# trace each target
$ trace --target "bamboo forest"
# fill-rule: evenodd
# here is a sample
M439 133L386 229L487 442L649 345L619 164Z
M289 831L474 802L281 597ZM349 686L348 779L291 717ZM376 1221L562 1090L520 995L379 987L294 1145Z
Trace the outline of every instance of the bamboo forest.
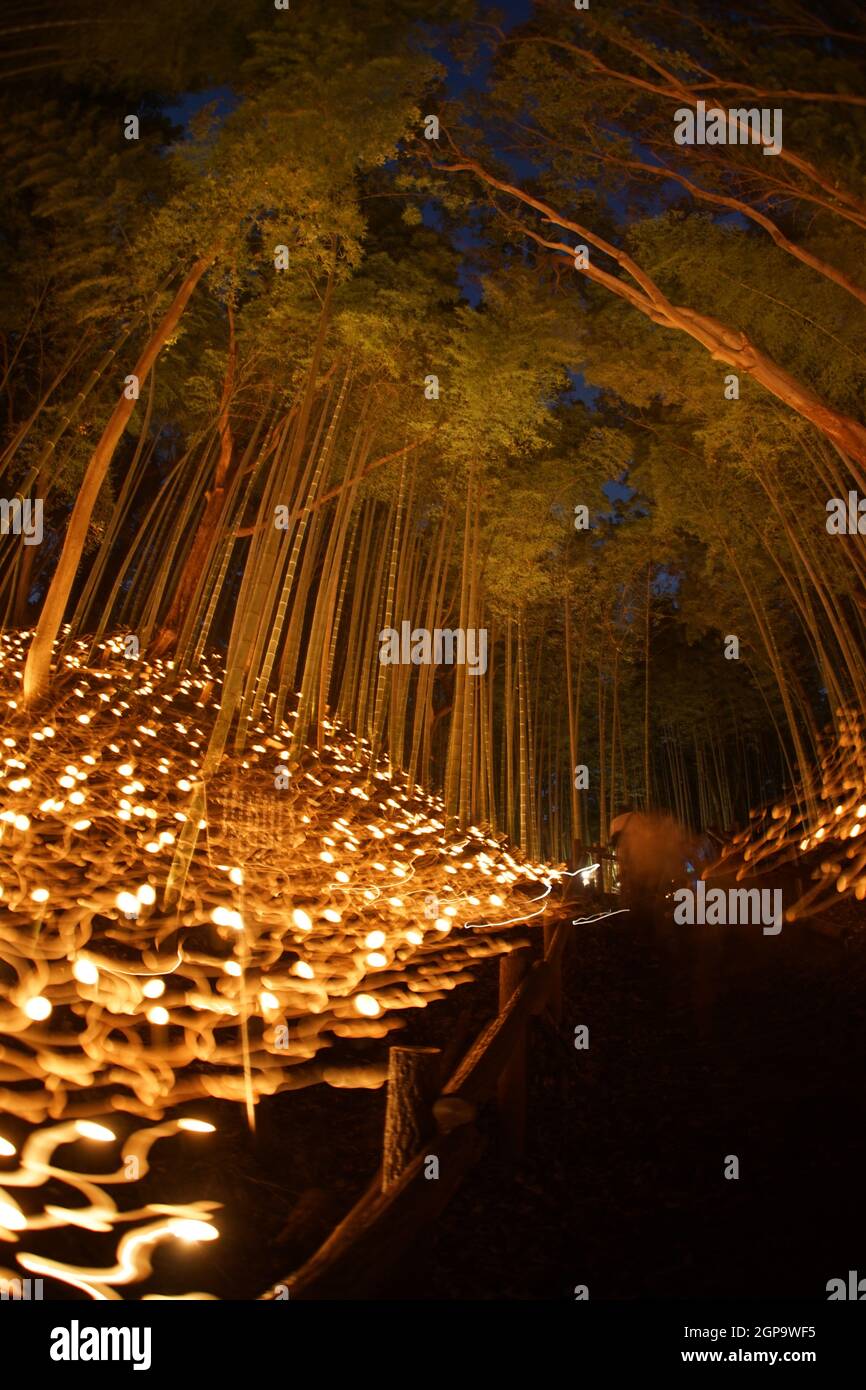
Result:
M252 0L3 0L0 24L0 1264L3 1319L19 1301L86 1304L90 1326L54 1311L34 1354L39 1364L111 1359L156 1372L168 1364L177 1301L588 1301L581 1328L646 1332L660 1367L704 1354L678 1348L727 1335L718 1358L833 1361L846 1325L815 1339L815 1302L866 1298L862 1099L866 1036L866 454L866 12L850 0ZM223 1354L188 1310L204 1368Z

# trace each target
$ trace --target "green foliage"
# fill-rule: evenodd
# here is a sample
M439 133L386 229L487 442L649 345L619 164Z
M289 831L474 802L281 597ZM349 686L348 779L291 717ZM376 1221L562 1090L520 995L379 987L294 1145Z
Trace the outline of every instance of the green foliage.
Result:
M376 519L375 560L402 483L412 506L405 523L422 576L441 518L451 547L444 601L453 613L460 601L467 486L478 508L477 602L496 624L518 616L532 650L534 719L548 719L568 747L563 703L564 601L590 694L582 693L584 726L602 743L597 698L610 699L615 668L623 743L639 762L649 653L652 723L684 746L699 728L726 739L776 737L776 725L823 715L828 672L849 690L863 692L861 570L822 528L826 492L850 475L815 427L741 373L737 401L724 398L729 368L693 340L641 314L534 239L575 242L577 237L466 173L444 177L435 169L464 150L632 257L668 298L741 332L828 406L860 420L866 382L866 307L841 279L863 287L862 228L840 199L863 197L864 111L845 102L784 99L785 140L842 190L817 193L806 173L746 147L682 149L671 142L673 100L646 85L691 83L742 95L739 84L857 94L860 68L842 47L784 32L785 5L762 0L736 25L723 5L689 1L661 13L647 0L614 13L543 6L480 66L492 29L473 26L469 0L326 0L276 12L270 0L153 0L118 19L94 0L77 0L50 60L56 91L26 80L0 98L0 152L8 195L0 220L7 469L14 485L41 467L51 475L49 523L56 540L122 382L196 257L215 257L158 364L116 458L90 531L101 534L138 448L154 445L150 467L121 522L122 541L131 543L171 464L188 451L201 490L182 497L184 519L200 517L210 479L193 450L211 448L230 363L230 320L236 355L229 412L235 461L255 436L309 405L309 419L292 468L278 454L250 481L246 523L277 468L298 491L318 440L335 424L320 490L336 493L352 465L416 447L364 477L357 496ZM298 542L297 573L314 594L319 556L307 549L327 537L336 506ZM226 633L247 551L241 546L226 562L216 626ZM476 79L447 103L443 41L467 61ZM771 217L785 239L825 265L806 266L745 213ZM185 129L169 122L167 103L210 94ZM627 270L593 245L592 264L631 287ZM792 716L779 673L805 669ZM719 658L722 635L741 636L743 666ZM438 146L421 136L427 113L443 118ZM338 423L331 414L349 363L352 382ZM125 113L141 115L141 140L123 139ZM298 629L310 631L314 607L305 587ZM574 529L575 506L590 508L591 531ZM616 479L630 491L614 503L604 489ZM139 611L157 612L160 598L143 591ZM832 626L831 594L848 629ZM288 248L289 268L276 267L276 247Z

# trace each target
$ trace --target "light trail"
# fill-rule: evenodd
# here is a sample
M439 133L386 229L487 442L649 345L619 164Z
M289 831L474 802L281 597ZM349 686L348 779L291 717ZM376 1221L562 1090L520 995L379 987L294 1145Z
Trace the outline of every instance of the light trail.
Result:
M220 677L206 662L196 677L177 678L168 665L127 662L122 639L105 640L88 665L87 644L70 644L61 660L59 704L37 722L18 706L26 633L0 637L0 1106L29 1130L15 1167L15 1146L0 1134L0 1239L15 1248L20 1268L66 1282L93 1298L117 1298L116 1288L148 1277L153 1249L178 1235L177 1221L205 1221L214 1203L118 1210L111 1189L124 1193L147 1173L149 1148L208 1125L177 1113L190 1100L226 1099L246 1107L251 1124L261 1097L311 1084L381 1087L387 1074L385 1060L359 1063L326 1055L355 1038L385 1039L408 1009L425 1007L472 978L472 965L525 943L514 931L543 915L560 873L522 860L482 828L448 831L442 800L406 786L403 775L381 768L370 777L365 743L328 722L323 752L307 749L278 790L273 767L287 761L289 741L264 722L250 729L245 753L227 756L204 790L201 775L216 703L202 700ZM113 1244L105 1267L64 1265L27 1249L28 1238L66 1226ZM115 1143L115 1125L131 1120L117 1169L94 1176L53 1155L66 1144ZM75 1200L23 1207L14 1193L34 1194L47 1181L64 1183ZM514 887L528 882L541 886L529 909ZM436 918L421 916L418 904L436 901ZM493 911L475 916L484 895ZM115 1246L118 1226L132 1224Z
M703 876L732 873L738 881L767 873L774 873L806 860L809 885L797 890L794 875L786 878L788 900L784 916L788 922L825 911L847 898L866 900L866 714L858 708L841 708L836 711L836 734L825 736L819 764L812 785L798 784L786 798L766 809L751 811L750 824L723 847L719 860Z

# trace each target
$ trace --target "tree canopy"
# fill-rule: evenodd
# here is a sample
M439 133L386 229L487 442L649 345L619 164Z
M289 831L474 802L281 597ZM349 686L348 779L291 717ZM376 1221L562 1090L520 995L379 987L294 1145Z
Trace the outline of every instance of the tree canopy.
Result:
M574 838L601 842L621 801L669 807L695 825L728 824L812 774L823 731L866 695L862 541L827 528L828 502L866 493L866 327L863 18L841 0L814 17L791 0L761 0L740 13L713 1L582 9L536 0L521 20L468 0L295 4L285 11L264 0L154 0L116 21L102 0L73 0L24 23L25 6L2 21L0 152L8 195L1 217L3 490L44 505L45 543L0 536L0 594L5 624L33 631L23 697L35 707L50 693L55 644L115 631L189 672L215 647L226 671L209 767L265 707L279 724L292 711L297 749L338 716L419 783L443 788L449 816L502 829L537 854L564 858ZM411 626L487 633L483 679L458 663L383 665L378 634ZM677 122L710 109L734 112L719 143L678 143ZM749 111L777 113L778 151Z

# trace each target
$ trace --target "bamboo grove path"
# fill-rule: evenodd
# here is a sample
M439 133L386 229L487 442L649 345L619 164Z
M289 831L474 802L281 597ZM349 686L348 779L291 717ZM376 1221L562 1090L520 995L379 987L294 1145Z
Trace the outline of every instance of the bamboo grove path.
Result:
M848 949L800 926L786 927L779 938L762 938L749 928L648 927L626 915L579 927L566 959L563 1023L536 1022L531 1054L527 1154L517 1171L508 1171L492 1145L385 1297L453 1299L573 1299L576 1285L586 1284L591 1299L719 1297L826 1297L826 1281L862 1264L866 1132L861 1122L863 1065L866 1060L866 952L854 942ZM739 1156L740 1179L724 1179L725 1156ZM576 1024L589 1026L589 1049L574 1050Z

